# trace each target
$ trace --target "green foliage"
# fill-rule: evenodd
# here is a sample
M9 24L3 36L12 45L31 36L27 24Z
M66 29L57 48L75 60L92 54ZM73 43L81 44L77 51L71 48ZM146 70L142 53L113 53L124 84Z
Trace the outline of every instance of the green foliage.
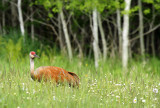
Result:
M78 10L88 12L92 11L94 8L98 8L96 9L100 12L103 12L105 8L106 9L112 10L116 9L117 5L118 7L119 2L111 0L85 0L78 1L74 0L36 0L35 3L37 5L43 5L47 10L51 9L53 13L54 12L55 13L61 11L61 10L63 7L68 10Z
M153 4L154 2L154 0L144 0L142 1L149 4Z
M160 0L143 0L143 3L152 4L157 11L160 12ZM147 14L151 13L150 12L149 8L146 9L148 10L145 9L144 13Z
M148 8L149 9L145 9L144 12L145 15L150 14L151 10Z
M48 16L50 18L54 17L53 16L53 14L49 13Z
M11 39L6 39L2 37L0 39L0 48L1 52L0 55L6 58L8 59L6 60L13 61L11 60L15 61L19 58L21 58L21 55L22 51L21 53L22 49L22 40L23 42L22 38L17 39L19 40L14 41Z
M155 4L154 5L155 9L159 11L160 11L160 2Z
M5 51L3 52L7 55L4 56L7 56L9 60L11 60L15 61L19 58L21 58L21 54L22 44L22 38L21 38L16 42L18 43L14 43L13 40L10 39L6 42L4 44Z
M139 8L138 6L136 6L132 7L129 11L124 11L126 10L121 11L122 14L130 14L130 15L137 12Z
M30 51L34 51L38 53L40 56L41 54L42 53L47 52L49 48L50 49L52 48L48 47L47 47L47 43L42 42L34 40L34 43L32 43L31 38L26 35L25 38L26 36L25 40L25 44L22 37L20 33L15 31L11 31L11 32L5 35L6 36L1 36L0 39L0 58L6 59L8 61L18 62L16 61L19 60L23 59L24 56L28 55ZM46 45L42 45L45 44L46 44Z
M139 8L138 6L135 6L131 8L130 11L132 13L137 12Z

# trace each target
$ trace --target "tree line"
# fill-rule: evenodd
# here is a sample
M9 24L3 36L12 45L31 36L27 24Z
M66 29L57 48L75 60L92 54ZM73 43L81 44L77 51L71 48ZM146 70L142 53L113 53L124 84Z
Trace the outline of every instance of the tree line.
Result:
M2 0L0 4L0 32L1 36L5 36L11 29L15 29L20 30L25 42L25 33L29 33L33 43L35 39L46 42L51 46L55 45L59 48L62 53L67 53L70 60L74 57L72 56L77 54L80 59L86 56L93 56L95 61L95 67L99 67L99 61L101 60L105 61L109 58L113 58L118 56L122 60L122 64L125 69L127 67L129 58L133 58L140 54L142 60L146 60L145 59L148 54L152 56L159 56L160 42L159 31L160 23L159 19L160 15L160 0L35 0L34 2L31 0Z

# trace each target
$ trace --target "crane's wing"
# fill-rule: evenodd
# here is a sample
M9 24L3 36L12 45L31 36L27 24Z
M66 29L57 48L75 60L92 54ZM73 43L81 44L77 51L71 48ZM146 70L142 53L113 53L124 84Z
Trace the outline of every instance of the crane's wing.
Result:
M74 77L77 83L79 83L79 78L76 74L72 72L67 72Z

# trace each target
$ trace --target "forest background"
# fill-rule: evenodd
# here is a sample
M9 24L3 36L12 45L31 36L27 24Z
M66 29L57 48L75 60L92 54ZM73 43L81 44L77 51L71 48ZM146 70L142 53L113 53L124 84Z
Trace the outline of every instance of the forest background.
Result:
M122 63L124 67L127 66L128 58L142 58L142 61L145 57L152 57L159 56L159 42L160 40L158 35L160 23L159 22L159 16L160 6L159 0L140 0L134 1L112 0L83 0L79 1L73 0L41 0L31 1L2 0L1 5L0 29L1 37L7 37L6 34L13 34L10 32L16 32L20 31L23 38L25 45L25 38L30 38L32 42L37 41L43 46L48 46L47 45L51 48L56 47L59 51L65 55L68 55L69 59L72 59L73 55L78 55L79 58L87 57L91 58L94 57L96 67L98 67L98 63L100 59L106 60L108 58L115 58L122 59ZM14 36L11 37L14 38Z

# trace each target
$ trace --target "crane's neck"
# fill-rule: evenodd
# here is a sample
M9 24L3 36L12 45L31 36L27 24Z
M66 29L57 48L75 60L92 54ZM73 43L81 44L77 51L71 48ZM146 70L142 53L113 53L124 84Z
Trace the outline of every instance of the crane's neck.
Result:
M34 77L34 59L32 58L30 58L30 67L31 77Z

